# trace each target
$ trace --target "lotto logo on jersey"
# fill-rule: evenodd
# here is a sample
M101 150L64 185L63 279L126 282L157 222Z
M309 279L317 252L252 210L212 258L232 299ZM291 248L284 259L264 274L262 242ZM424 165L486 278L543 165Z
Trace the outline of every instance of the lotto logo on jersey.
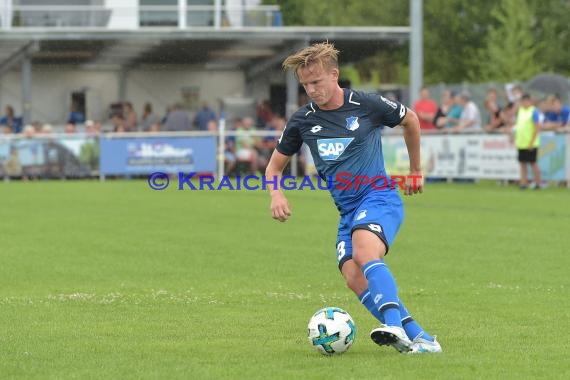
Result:
M338 159L354 139L355 138L335 138L333 139L318 139L317 141L318 151L321 158L326 161Z

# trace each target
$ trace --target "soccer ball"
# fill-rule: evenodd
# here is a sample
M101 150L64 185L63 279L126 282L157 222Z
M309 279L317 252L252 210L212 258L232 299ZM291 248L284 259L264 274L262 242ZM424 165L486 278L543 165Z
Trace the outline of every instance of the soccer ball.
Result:
M345 310L335 307L327 307L317 311L310 319L308 325L308 338L310 343L316 350L325 355L341 354L345 352L350 348L354 341L356 336L356 327L352 318Z

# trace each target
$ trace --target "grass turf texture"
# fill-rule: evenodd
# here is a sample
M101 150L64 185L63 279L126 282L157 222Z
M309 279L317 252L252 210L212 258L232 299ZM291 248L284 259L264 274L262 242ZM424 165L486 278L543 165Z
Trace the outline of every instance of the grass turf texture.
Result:
M367 334L377 324L345 286L336 268L335 243L338 215L326 191L287 191L295 215L285 225L269 218L269 197L262 191L154 191L144 181L106 182L45 182L0 184L2 199L0 247L0 378L21 379L190 379L302 379L429 378L472 379L569 378L568 295L570 204L568 190L522 191L489 183L473 185L428 184L426 194L406 199L406 220L387 259L399 285L400 295L416 319L439 338L445 351L443 355L408 356L372 343ZM342 357L324 357L311 348L306 338L306 326L311 314L325 305L345 308L354 317L358 330L355 345Z

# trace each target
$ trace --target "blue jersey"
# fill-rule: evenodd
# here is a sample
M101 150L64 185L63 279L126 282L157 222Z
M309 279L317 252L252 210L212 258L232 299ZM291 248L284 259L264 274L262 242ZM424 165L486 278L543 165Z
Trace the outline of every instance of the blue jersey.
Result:
M388 200L388 193L397 191L383 181L388 179L384 166L380 133L382 126L394 127L404 119L408 108L398 102L389 100L379 95L344 89L344 103L340 108L333 110L322 110L314 103L309 103L295 112L289 120L276 148L281 153L289 156L298 152L304 142L309 148L319 176L326 181L336 205L342 215L353 211L370 191L385 192ZM365 184L355 187L356 176L365 176L371 180L375 177L385 179L377 181L375 187Z

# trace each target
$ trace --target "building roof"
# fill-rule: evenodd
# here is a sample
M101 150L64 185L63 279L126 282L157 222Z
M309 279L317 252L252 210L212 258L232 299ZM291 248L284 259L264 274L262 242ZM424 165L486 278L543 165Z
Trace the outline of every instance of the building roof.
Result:
M247 27L236 29L224 28L215 30L210 27L185 29L173 28L143 28L135 30L76 29L30 28L16 28L0 33L0 74L16 65L24 56L29 55L33 65L64 65L85 68L117 68L128 69L148 65L193 65L208 68L239 68L255 72L277 66L283 58L298 48L317 41L330 40L341 50L341 62L346 63L373 55L381 50L406 43L409 38L410 27Z

